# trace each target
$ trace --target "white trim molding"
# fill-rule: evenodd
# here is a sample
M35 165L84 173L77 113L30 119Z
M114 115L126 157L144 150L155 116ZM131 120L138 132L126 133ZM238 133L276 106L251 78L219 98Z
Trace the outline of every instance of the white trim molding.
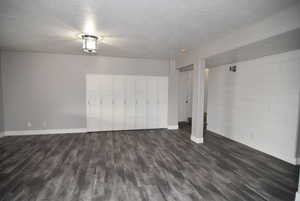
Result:
M178 125L168 125L168 129L171 130L177 130L178 129Z
M85 128L77 128L73 129L58 129L40 130L32 130L14 131L5 131L5 136L14 136L37 135L57 134L61 134L76 133L86 133L87 131L87 129Z
M204 112L204 99L205 91L204 87L205 83L205 60L201 59L200 58L196 64L195 63L193 74L193 100L192 109L193 107L192 114L192 135L190 136L198 136L193 139L197 143L203 143L203 132Z
M0 132L0 138L5 136L5 132Z
M291 164L294 165L300 165L300 156L299 158L287 156L283 154L280 154L268 151L265 150L260 147L251 145L241 141L242 140L236 139L238 138L229 137L223 134L220 133L222 133L221 131L216 129L208 128L207 130L225 138L232 140L236 142L250 147L256 150L264 153L269 155L273 157L281 160Z
M297 157L296 160L296 165L300 165L300 157Z
M199 138L192 136L191 137L191 141L195 142L195 143L199 144L204 142L203 138Z

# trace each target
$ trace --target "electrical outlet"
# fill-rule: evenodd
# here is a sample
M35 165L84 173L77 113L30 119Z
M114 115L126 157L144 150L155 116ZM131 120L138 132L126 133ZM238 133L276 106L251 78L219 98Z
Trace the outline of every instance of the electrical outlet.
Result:
M31 122L27 122L27 127L32 127L32 123Z
M42 124L45 129L47 126L47 121L43 121L43 122Z

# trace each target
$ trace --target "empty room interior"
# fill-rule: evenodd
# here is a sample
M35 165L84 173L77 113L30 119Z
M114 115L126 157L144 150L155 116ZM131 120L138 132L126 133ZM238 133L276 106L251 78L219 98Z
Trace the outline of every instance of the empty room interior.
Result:
M0 201L300 201L299 167L300 163L300 2L296 0L131 0L125 1L117 0L0 0Z

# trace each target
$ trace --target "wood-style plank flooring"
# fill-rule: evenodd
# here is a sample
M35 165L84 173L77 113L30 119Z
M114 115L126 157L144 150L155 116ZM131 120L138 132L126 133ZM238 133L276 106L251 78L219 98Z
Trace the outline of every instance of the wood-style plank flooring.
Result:
M190 141L188 132L184 130L173 131L163 129L157 130L107 132L81 134L48 135L19 137L5 137L0 139L0 201L149 201L267 201L292 201L297 188L297 171L296 167L240 144L229 140L209 132L205 133L205 143L199 145Z

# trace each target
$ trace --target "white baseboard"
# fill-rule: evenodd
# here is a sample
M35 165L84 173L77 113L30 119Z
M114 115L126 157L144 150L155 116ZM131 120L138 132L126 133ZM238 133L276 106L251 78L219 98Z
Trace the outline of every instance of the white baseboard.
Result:
M218 135L222 136L226 138L242 144L250 147L254 149L264 153L272 156L276 158L284 161L293 165L300 165L300 157L299 159L295 157L291 157L281 154L268 151L265 150L261 147L255 146L255 144L246 143L241 141L241 140L231 137L229 137L223 134L218 130L213 130L215 129L208 128L207 130L212 132Z
M0 138L3 137L4 137L5 133L4 132L0 132Z
M300 158L298 156L296 159L296 165L300 165Z
M168 129L170 130L174 130L178 129L178 125L168 125Z
M199 138L192 136L191 135L191 140L196 143L199 144L199 143L203 143L203 138Z
M87 131L87 129L85 128L76 128L74 129L57 129L39 130L32 130L14 131L5 131L5 136L15 136L32 135L40 135L55 134L59 134L76 133L86 133Z

